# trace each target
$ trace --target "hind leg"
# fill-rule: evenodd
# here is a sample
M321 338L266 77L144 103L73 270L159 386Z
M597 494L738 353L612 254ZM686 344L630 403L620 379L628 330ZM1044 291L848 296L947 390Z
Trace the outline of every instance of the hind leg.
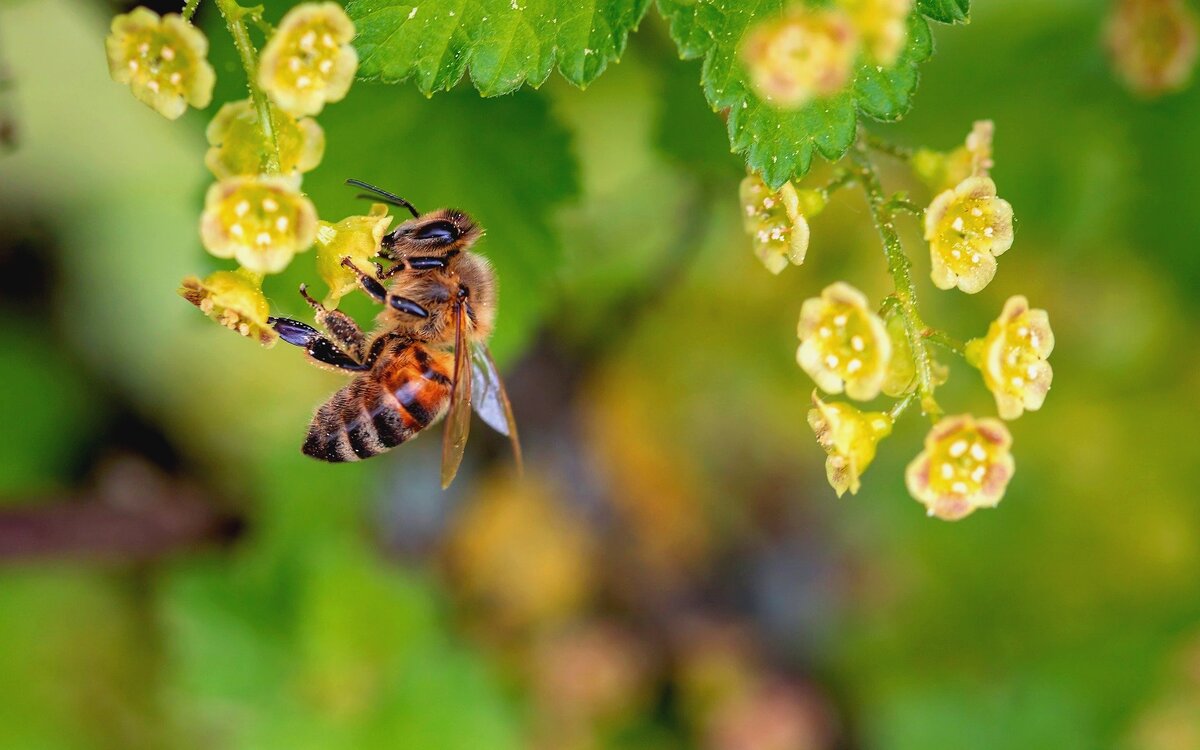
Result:
M370 369L371 363L358 361L341 349L332 341L324 336L316 329L302 322L286 318L271 317L267 320L285 342L303 348L310 359L316 364L350 372L360 372Z

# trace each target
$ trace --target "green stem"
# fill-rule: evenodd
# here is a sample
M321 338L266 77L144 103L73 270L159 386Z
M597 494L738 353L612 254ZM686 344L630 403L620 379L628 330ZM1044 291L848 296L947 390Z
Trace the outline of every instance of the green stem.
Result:
M894 423L902 414L916 399L917 395L917 391L910 391L888 411L888 417Z
M892 212L907 212L919 218L923 216L925 209L909 200L896 196L888 201L887 208Z
M831 195L841 188L846 187L854 183L857 179L857 175L852 170L838 170L830 181L818 190L827 202Z
M936 344L961 357L965 357L965 343L954 338L942 331L930 328L926 328L922 333L923 337L928 341Z
M185 5L181 12L181 15L184 21L190 23L198 7L200 0L186 0Z
M863 139L866 146L871 149L900 160L905 161L911 160L914 154L913 149L888 142L881 139L873 135L866 134Z
M881 238L895 289L894 293L913 355L917 379L917 389L923 410L935 419L941 415L941 410L934 397L932 362L923 333L928 328L921 319L917 307L916 290L911 271L911 263L903 250L895 225L894 211L890 208L877 171L869 156L866 145L860 141L849 153L859 171L860 181L866 194L871 213Z
M250 39L245 20L248 11L233 0L215 0L232 36L246 75L251 98L257 113L264 144L266 148L266 163L263 170L268 174L280 174L279 150L269 104L267 97L257 83L257 53Z

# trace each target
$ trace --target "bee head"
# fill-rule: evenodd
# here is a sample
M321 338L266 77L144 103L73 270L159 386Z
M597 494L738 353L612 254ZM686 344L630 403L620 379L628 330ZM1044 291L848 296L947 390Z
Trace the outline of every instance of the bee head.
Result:
M453 209L440 209L404 222L383 238L381 255L393 259L400 259L410 256L439 256L454 250L467 250L481 235L483 230L464 212Z

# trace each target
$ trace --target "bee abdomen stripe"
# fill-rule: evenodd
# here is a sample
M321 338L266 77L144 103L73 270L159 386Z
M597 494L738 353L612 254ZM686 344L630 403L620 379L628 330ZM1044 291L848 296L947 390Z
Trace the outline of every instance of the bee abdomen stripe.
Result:
M375 429L373 419L360 405L356 411L347 410L344 416L346 420L346 431L351 449L360 458L368 458L382 452L386 449L381 442Z
M400 413L401 405L393 398L389 399L385 397L375 407L372 411L373 422L381 443L388 448L393 447L407 440L415 432L406 427L404 416Z
M359 461L359 456L355 454L349 443L349 437L344 429L339 429L333 432L328 432L319 426L319 417L311 426L305 442L302 448L303 453L312 457L331 462Z
M392 394L397 402L408 414L416 424L417 430L429 425L433 417L432 413L420 402L421 389L416 381L410 381L396 390Z

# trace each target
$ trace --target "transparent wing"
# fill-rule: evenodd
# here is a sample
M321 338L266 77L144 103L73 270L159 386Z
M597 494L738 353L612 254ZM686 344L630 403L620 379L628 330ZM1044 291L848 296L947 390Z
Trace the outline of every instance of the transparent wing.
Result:
M510 402L489 350L482 344L470 345L473 388L473 407L483 421L501 434L509 437L513 448L515 460L519 471L522 464L522 455L515 420Z
M465 322L462 306L457 303L454 308L455 341L454 350L454 361L449 410L444 424L441 479L443 489L447 488L453 480L461 463L470 427L472 380L467 370L470 356L467 350L465 335Z

